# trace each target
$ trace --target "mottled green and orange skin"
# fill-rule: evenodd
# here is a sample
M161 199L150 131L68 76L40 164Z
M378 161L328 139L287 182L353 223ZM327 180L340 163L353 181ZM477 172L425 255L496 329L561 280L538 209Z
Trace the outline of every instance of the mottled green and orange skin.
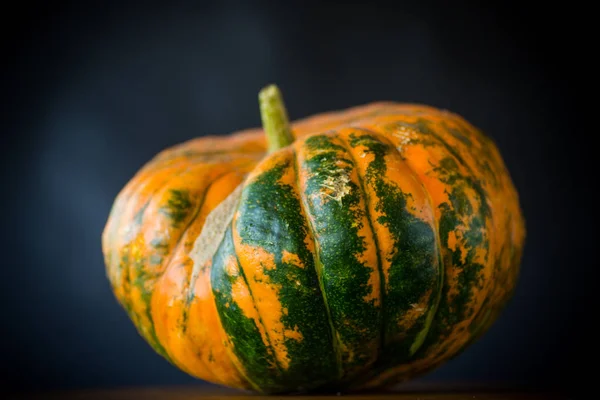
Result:
M116 295L142 335L158 353L190 375L216 384L268 393L320 390L350 390L388 386L423 374L456 355L491 326L510 297L516 284L526 231L516 190L495 144L459 115L427 106L381 102L299 120L292 124L295 143L269 154L262 129L248 130L228 136L195 139L163 151L142 168L118 195L104 231L103 245L108 275ZM195 267L194 246L208 214L241 184L243 188L232 219L211 259Z

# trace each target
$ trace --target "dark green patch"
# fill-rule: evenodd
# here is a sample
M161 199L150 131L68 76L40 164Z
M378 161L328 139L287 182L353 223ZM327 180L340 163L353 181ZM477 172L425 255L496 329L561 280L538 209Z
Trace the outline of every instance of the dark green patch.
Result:
M360 256L365 250L364 238L359 235L366 210L359 206L362 194L360 187L352 181L346 184L349 191L339 201L327 196L331 181L339 181L343 175L349 176L354 168L353 161L344 147L336 142L330 134L311 137L306 142L309 157L302 166L309 176L304 194L307 212L310 215L317 243L321 284L328 304L333 325L338 335L339 340L347 349L341 356L341 364L344 369L343 379L351 379L366 368L377 352L380 344L381 310L373 301L364 301L371 294L372 288L368 283L371 273L370 266L363 265L359 260Z
M485 159L481 159L479 163L482 170L482 171L489 180L494 187L498 188L500 182L498 178L492 169L492 168L489 161Z
M168 217L171 221L171 225L175 228L179 228L179 225L191 214L193 205L188 190L176 189L171 189L169 198L166 206L161 207L159 211Z
M345 148L342 146L333 142L330 135L323 134L319 135L312 136L306 139L305 144L306 148L311 152L322 152L326 150L331 151L345 151Z
M293 188L278 181L286 173L293 172L294 165L290 159L264 172L254 181L245 187L240 201L239 214L235 228L239 233L242 243L258 248L274 255L275 269L262 268L262 273L269 277L269 282L258 282L254 284L267 286L280 285L279 298L282 308L287 309L287 314L282 314L281 321L286 329L292 330L297 329L303 336L303 340L288 339L284 341L290 361L288 370L270 371L278 375L272 379L278 384L294 389L301 387L305 390L316 387L337 377L336 357L328 314L321 292L313 257L305 242L309 229L303 215L300 200ZM283 261L284 251L298 256L303 268Z
M463 158L459 151L454 147L450 145L439 135L429 126L431 122L426 119L422 118L417 120L417 122L413 124L401 122L400 124L413 129L419 132L419 133L427 135L431 137L440 144L457 160L470 172L471 172L470 168Z
M470 126L461 119L456 118L454 121L459 128L448 127L445 123L444 128L453 136L467 145L468 149L477 153L473 158L480 172L486 179L490 181L493 186L498 187L499 181L490 164L491 163L496 164L496 161L492 153L492 147L495 145L490 138L474 127ZM474 138L480 145L476 151L472 145L473 141L469 138ZM494 165L497 171L502 171L503 169L498 165Z
M212 260L211 279L212 290L218 313L224 328L233 345L233 351L244 366L248 378L256 388L266 392L285 389L276 380L279 372L273 355L263 341L258 327L254 319L246 317L232 296L232 284L240 282L247 287L247 283L239 265L237 267L239 274L232 276L227 273L227 261L233 259L237 262L233 242L231 226L229 226L221 243Z
M464 144L469 147L471 147L473 143L472 142L470 138L470 134L468 130L463 130L452 127L449 127L447 123L442 123L443 126L446 130L449 133L455 138Z

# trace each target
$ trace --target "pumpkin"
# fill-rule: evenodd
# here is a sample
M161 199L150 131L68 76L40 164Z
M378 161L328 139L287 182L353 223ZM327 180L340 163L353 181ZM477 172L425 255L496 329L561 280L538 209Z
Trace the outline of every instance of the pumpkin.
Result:
M168 361L186 373L214 384L264 393L343 391L383 388L423 375L454 357L485 332L498 317L515 289L525 237L525 226L516 190L497 147L484 133L457 114L426 105L378 102L290 121L278 87L270 84L258 93L263 127L226 135L199 137L163 150L141 168L116 197L101 238L107 274L116 297L143 338Z

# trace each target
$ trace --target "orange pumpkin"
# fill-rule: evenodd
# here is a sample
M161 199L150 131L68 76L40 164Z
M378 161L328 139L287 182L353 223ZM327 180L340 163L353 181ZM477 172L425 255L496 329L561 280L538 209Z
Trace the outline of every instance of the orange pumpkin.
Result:
M497 148L489 138L457 114L427 106L382 102L326 113L289 123L278 89L269 85L259 95L264 129L252 129L220 137L203 137L166 149L148 162L118 194L103 233L102 243L108 275L116 296L143 337L161 355L186 373L215 384L267 393L325 390L350 390L388 386L424 374L460 352L494 323L515 287L526 230L516 191Z

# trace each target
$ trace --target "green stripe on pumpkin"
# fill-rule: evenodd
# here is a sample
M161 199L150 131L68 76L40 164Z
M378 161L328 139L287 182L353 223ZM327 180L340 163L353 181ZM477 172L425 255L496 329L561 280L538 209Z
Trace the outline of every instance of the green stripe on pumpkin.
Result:
M372 288L368 283L373 267L364 265L359 261L359 257L365 250L365 239L359 235L360 221L364 217L365 210L359 207L362 194L360 187L349 178L354 167L352 160L345 148L336 143L331 135L317 135L309 138L302 144L308 157L300 167L306 170L308 178L304 192L307 212L311 220L316 237L319 265L317 266L341 354L340 364L343 369L343 380L351 378L362 371L376 358L380 343L381 309L371 301L364 300L371 294ZM333 193L328 193L333 186Z

